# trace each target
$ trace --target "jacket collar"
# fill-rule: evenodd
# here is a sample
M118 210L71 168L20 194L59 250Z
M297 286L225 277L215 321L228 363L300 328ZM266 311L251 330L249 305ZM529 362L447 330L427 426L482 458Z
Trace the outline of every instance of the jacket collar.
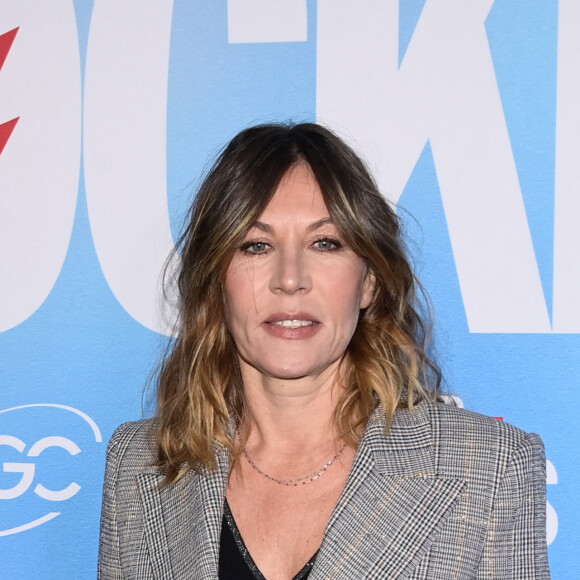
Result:
M359 445L347 483L328 524L324 540L311 573L311 579L352 577L352 570L357 569L367 577L380 570L380 577L407 578L429 549L465 485L461 480L440 477L437 473L437 417L431 405L422 402L414 410L398 409L389 432L385 437L385 422L379 409L371 418ZM145 532L155 579L189 578L194 570L196 578L204 579L217 578L221 527L229 467L228 453L222 449L217 453L218 469L210 473L188 472L177 484L159 489L161 476L152 472L139 475L139 484L145 517Z

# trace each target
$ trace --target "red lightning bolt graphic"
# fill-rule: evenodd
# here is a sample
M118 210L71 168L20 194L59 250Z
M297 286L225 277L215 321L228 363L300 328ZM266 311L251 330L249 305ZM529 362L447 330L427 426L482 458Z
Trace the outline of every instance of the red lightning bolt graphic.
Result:
M3 66L19 28L16 28L0 36L0 72ZM17 117L0 125L0 156L15 127L20 117Z

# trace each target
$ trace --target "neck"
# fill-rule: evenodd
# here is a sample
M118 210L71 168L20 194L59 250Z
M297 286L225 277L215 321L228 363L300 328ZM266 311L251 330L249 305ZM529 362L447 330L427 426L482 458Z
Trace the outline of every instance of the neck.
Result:
M313 449L335 442L334 413L342 388L341 384L338 380L338 363L332 368L326 369L324 373L318 376L293 379L281 379L266 376L255 369L242 363L245 403L247 410L247 424L242 426L244 437L251 441L252 446L275 449L279 452L298 448L302 450Z

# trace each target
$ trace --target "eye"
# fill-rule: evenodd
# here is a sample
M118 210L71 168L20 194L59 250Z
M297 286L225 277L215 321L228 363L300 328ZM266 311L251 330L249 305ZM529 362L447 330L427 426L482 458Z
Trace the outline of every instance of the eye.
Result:
M342 246L341 242L335 239L325 237L315 241L314 244L317 249L323 251L331 251L336 250L341 248Z
M242 244L240 249L244 252L248 254L262 254L266 252L269 248L269 244L262 241L257 240L253 241L249 241Z

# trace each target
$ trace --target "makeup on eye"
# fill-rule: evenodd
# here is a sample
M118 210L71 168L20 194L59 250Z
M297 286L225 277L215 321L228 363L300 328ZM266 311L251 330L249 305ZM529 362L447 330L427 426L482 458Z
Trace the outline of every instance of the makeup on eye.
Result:
M313 245L318 246L318 251L330 252L338 250L342 248L343 244L337 239L325 236L320 238L315 241Z
M343 247L343 243L339 240L333 237L326 236L318 237L310 245L320 252L331 252L339 250ZM259 255L267 253L272 246L269 242L257 239L259 240L249 240L243 243L240 248L241 251L247 254L254 255Z
M258 240L253 240L242 243L240 250L244 253L252 255L257 255L266 253L270 246L271 245L266 242Z

